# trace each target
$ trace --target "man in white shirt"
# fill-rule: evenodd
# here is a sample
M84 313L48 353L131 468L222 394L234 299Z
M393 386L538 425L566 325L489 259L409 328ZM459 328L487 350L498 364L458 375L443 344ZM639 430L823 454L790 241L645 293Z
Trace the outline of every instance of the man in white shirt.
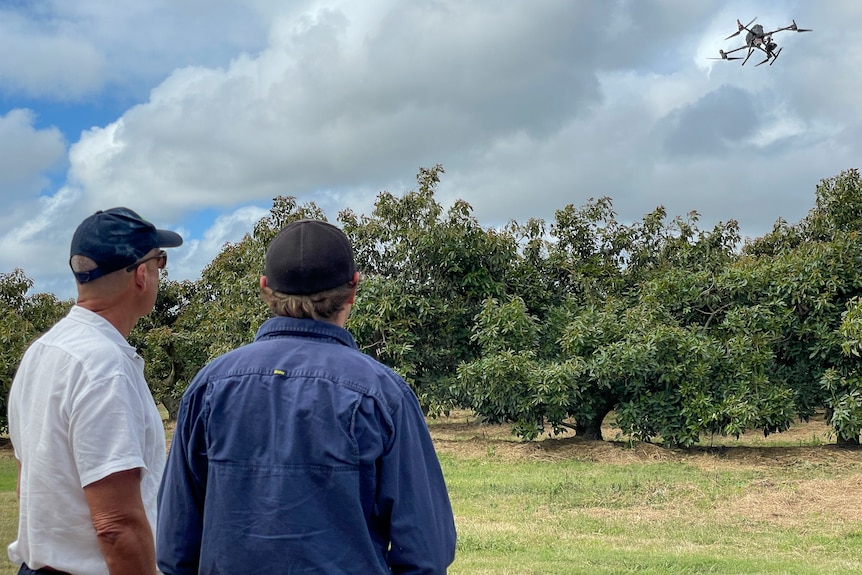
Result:
M8 546L9 559L22 565L19 573L124 574L156 573L154 542L157 491L165 463L165 438L161 418L143 376L143 360L126 341L137 320L152 311L158 290L159 270L165 267L168 254L159 248L180 246L183 239L173 231L159 230L128 208L114 208L91 215L78 228L72 238L70 264L77 281L78 299L69 314L27 349L12 384L9 399L9 432L19 466L19 519L17 540Z

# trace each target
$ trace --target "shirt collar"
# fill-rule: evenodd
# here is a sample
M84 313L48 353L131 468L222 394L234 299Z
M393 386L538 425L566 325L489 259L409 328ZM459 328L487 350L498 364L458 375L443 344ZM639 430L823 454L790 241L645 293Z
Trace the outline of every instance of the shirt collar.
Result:
M256 333L255 340L260 340L278 337L293 336L307 337L333 340L335 342L356 349L358 348L354 338L346 329L332 324L311 319L301 319L279 316L268 319L263 323Z
M122 349L131 357L137 356L137 351L108 320L96 313L78 305L74 305L70 310L67 317L71 320L88 325L96 329Z

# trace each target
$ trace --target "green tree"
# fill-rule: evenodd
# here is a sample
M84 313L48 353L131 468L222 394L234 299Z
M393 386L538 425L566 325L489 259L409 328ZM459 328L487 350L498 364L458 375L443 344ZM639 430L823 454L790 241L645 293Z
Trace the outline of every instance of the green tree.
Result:
M840 406L847 384L852 386L854 363L841 332L845 311L862 293L862 183L858 170L848 170L836 176L822 180L815 189L815 205L800 223L792 226L779 222L771 233L746 245L745 252L753 257L753 280L747 286L747 301L783 310L785 322L775 346L775 377L785 380L794 389L798 415L806 419L825 406L833 420L840 442L853 440L852 427L840 422L841 413L850 413ZM843 424L846 432L837 430Z
M515 422L515 433L531 439L548 424L554 434L573 426L579 436L602 439L601 425L609 412L618 410L617 422L631 435L645 439L660 437L671 444L692 445L703 430L714 429L731 432L745 426L736 419L721 426L715 409L717 389L713 379L730 360L725 341L713 338L708 331L710 322L718 323L724 316L723 296L712 287L715 275L735 260L739 236L736 222L718 225L711 232L697 229L697 213L669 221L662 206L633 224L617 223L610 199L602 198L577 209L570 205L557 213L546 240L544 222L532 220L524 227L512 223L508 228L521 248L507 285L523 291L515 294L492 315L487 310L476 317L476 340L483 342L481 358L459 368L458 386L464 396L472 399L475 411L489 420ZM503 333L499 319L518 317L535 329L530 341L510 342L504 349L494 349L488 344ZM568 377L555 386L540 382L542 372ZM760 425L762 420L748 416L746 424ZM482 374L491 374L502 382L495 385Z
M469 405L487 421L492 423L513 422L513 432L525 439L533 439L550 427L553 434L558 434L571 425L568 420L581 401L581 386L587 381L587 365L579 356L567 361L546 361L537 351L539 327L536 318L529 315L523 299L516 295L504 304L493 298L488 298L478 316L472 339L478 343L482 351L479 359L459 364L457 376L463 390L462 402Z
M862 357L862 301L857 297L849 302L837 332L842 341L841 345L842 351L848 361L840 365L828 368L824 373L821 382L828 395L825 402L828 409L828 418L837 437L839 445L859 445L862 428L862 372L859 367L860 357Z
M558 210L551 224L533 218L522 225L513 221L501 230L482 228L462 200L445 209L434 198L443 168L420 169L417 189L400 196L381 192L370 217L343 210L338 217L356 249L357 265L363 277L348 326L362 349L405 375L426 408L435 412L456 405L470 407L487 420L512 422L517 435L530 439L547 430L554 435L573 427L580 436L600 438L603 419L613 410L621 430L637 438L688 446L711 434L738 435L752 429L768 434L785 430L796 417L806 418L826 407L841 442L858 440L856 359L852 347L856 299L862 295L862 180L853 170L822 181L816 191L816 205L798 225L779 220L771 233L743 245L735 220L700 231L696 212L669 221L662 206L630 225L618 222L609 197ZM315 205L298 206L293 198L276 198L271 212L241 242L227 245L194 284L167 284L141 342L151 360L150 373L164 398L175 398L203 361L251 340L268 313L257 294L266 245L287 222L304 217L324 218Z
M429 169L421 169L417 177L418 188L399 197L387 192L380 193L371 216L358 216L348 209L338 216L353 242L358 265L363 277L348 326L364 351L397 370L412 384L424 407L432 411L445 410L455 401L451 388L457 365L477 357L479 350L471 340L473 320L485 299L505 294L510 262L516 257L516 243L509 233L483 229L472 215L472 207L458 200L445 212L434 196L443 169L439 165Z
M130 335L129 341L145 359L145 377L155 401L163 405L170 419L175 421L183 392L199 369L203 366L208 356L209 343L195 327L188 324L185 314L195 297L198 284L188 281L176 282L163 277L153 311L138 322Z

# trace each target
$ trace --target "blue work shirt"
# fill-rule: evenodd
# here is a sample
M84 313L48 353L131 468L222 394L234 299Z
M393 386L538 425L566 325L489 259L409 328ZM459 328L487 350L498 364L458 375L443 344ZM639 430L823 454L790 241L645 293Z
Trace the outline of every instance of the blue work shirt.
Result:
M158 500L157 557L160 570L167 575L207 573L443 574L454 558L456 536L452 511L442 472L418 401L409 386L393 371L359 351L350 332L335 325L308 319L275 317L262 324L253 343L223 355L200 371L184 394Z

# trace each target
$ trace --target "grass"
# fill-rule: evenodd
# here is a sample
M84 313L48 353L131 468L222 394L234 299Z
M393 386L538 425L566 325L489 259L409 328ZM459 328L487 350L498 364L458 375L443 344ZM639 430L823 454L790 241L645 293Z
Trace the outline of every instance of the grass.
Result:
M765 511L749 513L757 501L779 496L791 500L813 494L800 487L809 481L845 483L858 480L860 475L843 473L831 478L825 468L818 471L816 480L803 473L777 469L769 473L751 469L709 471L684 463L608 464L571 461L534 462L488 461L465 459L444 455L442 460L457 517L459 533L458 557L450 573L522 573L563 574L586 573L846 573L856 569L862 572L862 532L859 524L838 522L827 512L788 505L782 515Z
M723 441L715 447L681 451L618 440L592 443L574 438L523 443L512 438L506 427L477 425L465 413L430 423L451 496L459 535L456 559L449 571L450 575L707 574L783 574L862 573L862 452L837 449L820 421L801 424L787 434L768 438L743 436L739 441ZM0 450L0 534L6 543L15 537L17 506L14 495L15 464L8 449ZM0 568L0 574L17 572L8 562Z
M15 539L17 531L17 516L18 508L16 495L17 467L11 448L8 443L0 448L0 543L2 543L2 557L6 557L5 546ZM18 566L13 564L7 559L0 559L0 575L15 575L18 571Z
M783 574L862 573L862 511L856 503L862 496L862 460L858 451L838 450L821 420L811 422L779 436L745 436L737 441L722 440L716 447L681 451L624 441L588 442L574 438L547 440L526 444L514 440L503 426L479 426L464 416L430 423L450 491L459 534L458 553L449 574L696 574ZM614 437L615 431L606 428L605 437Z

